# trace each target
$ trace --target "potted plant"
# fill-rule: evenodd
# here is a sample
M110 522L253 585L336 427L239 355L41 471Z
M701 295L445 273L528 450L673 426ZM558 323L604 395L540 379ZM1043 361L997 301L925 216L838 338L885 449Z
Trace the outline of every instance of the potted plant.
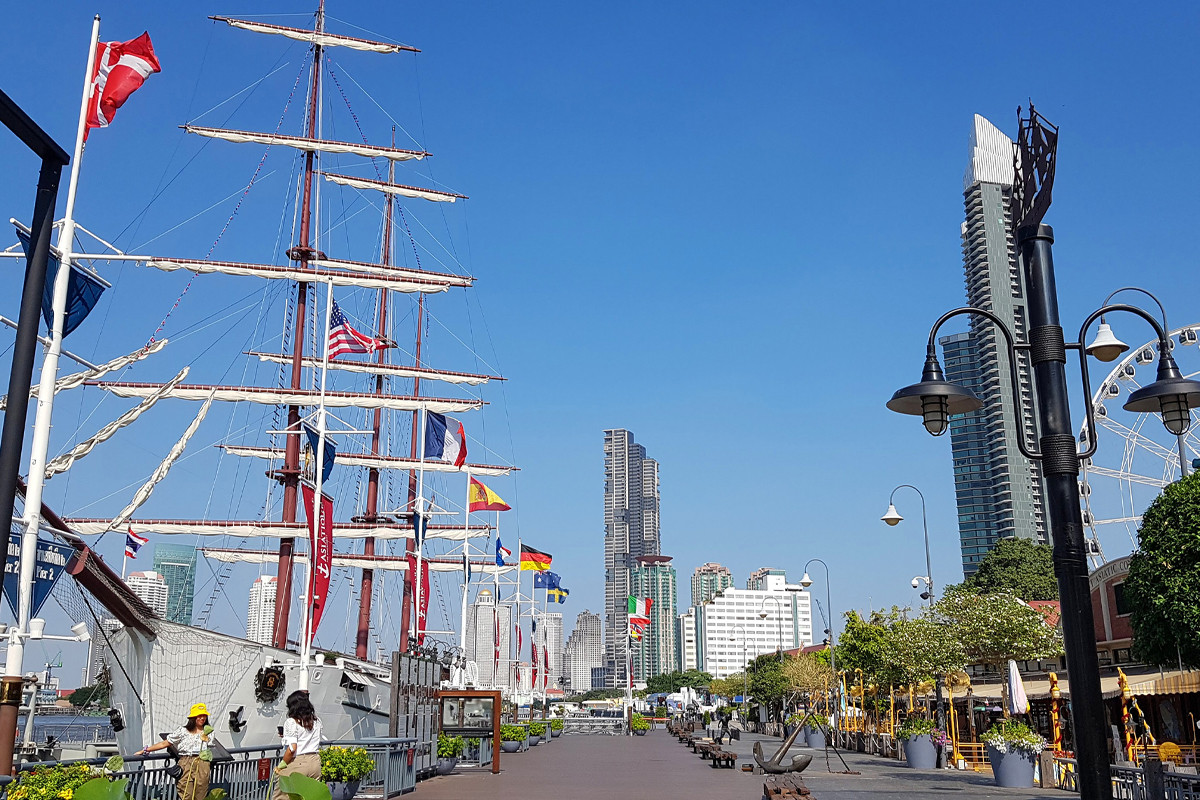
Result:
M536 746L545 736L545 723L541 722L532 722L528 725L529 735L529 745Z
M896 730L896 739L905 741L905 758L908 766L917 769L936 769L938 749L944 746L947 740L945 732L938 729L933 721L918 717L909 717Z
M7 796L19 800L71 800L78 788L101 775L86 764L60 765L20 773L16 781L7 792Z
M711 725L712 717L711 712L706 710L703 714L703 724L706 729Z
M554 718L549 721L550 729L550 734L552 738L556 738L562 735L564 728L564 720L561 718Z
M519 751L523 743L525 743L528 735L523 725L509 724L503 724L501 727L501 751L505 753L513 753Z
M437 748L438 761L436 771L438 775L447 775L453 772L464 750L464 742L462 736L450 736L439 732Z
M633 713L631 719L631 729L635 735L644 736L650 728L650 723L641 713Z
M784 725L784 732L783 734L785 739L799 726L803 724L804 717L798 713L792 713L785 718ZM806 732L801 735L806 739Z
M365 748L329 746L320 750L321 770L321 780L327 783L333 800L351 800L357 793L362 779L374 771L375 763Z
M826 734L821 719L810 713L804 719L802 724L807 731L805 738L808 747L815 749L825 749L826 745Z
M1012 719L999 721L983 734L981 739L986 746L989 760L998 786L1010 788L1028 788L1033 786L1034 767L1039 753L1046 748L1046 740L1023 723Z

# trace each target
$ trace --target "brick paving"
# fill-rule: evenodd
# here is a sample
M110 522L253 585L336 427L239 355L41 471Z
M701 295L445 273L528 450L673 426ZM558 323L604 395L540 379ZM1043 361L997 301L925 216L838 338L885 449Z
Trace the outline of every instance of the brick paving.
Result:
M759 800L762 790L762 777L739 771L742 763L752 763L753 741L762 739L769 755L780 740L751 735L722 749L738 752L737 769L714 769L662 730L652 730L645 737L563 736L523 753L502 754L500 775L483 770L461 769L452 775L419 782L415 793L419 800L593 800L642 800ZM990 775L951 770L926 772L907 769L901 762L856 753L843 755L850 767L861 775L832 774L827 771L823 751L812 751L815 760L802 775L815 800L881 800L937 797L1031 799L1051 797L1067 800L1078 795L1055 790L1025 789L1020 790L995 788ZM831 754L830 767L837 771L843 767ZM793 752L810 752L805 748L796 747Z

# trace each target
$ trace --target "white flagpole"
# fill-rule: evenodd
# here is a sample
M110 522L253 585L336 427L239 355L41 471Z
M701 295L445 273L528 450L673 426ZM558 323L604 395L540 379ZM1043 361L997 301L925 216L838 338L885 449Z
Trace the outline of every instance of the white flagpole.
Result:
M329 356L329 347L333 299L333 285L330 281L327 286L324 333L324 342L317 423L318 441L314 465L313 534L310 539L309 555L305 571L306 602L303 608L302 640L300 650L301 666L299 680L299 689L307 691L309 684L309 668L311 653L313 593L313 576L315 568L316 544L321 534L323 519L323 483L325 440L327 429L327 419L325 403Z
M469 585L469 574L464 572L463 592L461 612L460 646L465 659L466 647L467 612ZM464 559L469 559L470 552L469 541L469 530L471 490L471 477L468 469L466 477L467 481L466 501L464 509L464 538L463 547Z
M521 614L521 580L522 572L520 560L521 556L521 540L518 536L518 551L517 570L515 596L515 624L518 632L520 628ZM514 694L519 694L521 691L519 666L522 658L522 649L521 644L518 640L517 644L515 662L518 666L517 681Z
M32 594L41 511L54 391L63 336L72 257L72 245L75 225L73 217L86 129L87 111L91 94L100 20L99 14L94 19L89 47L63 224L58 240L60 262L54 284L50 341L46 348L40 377L33 435L31 442L30 463L22 523L23 528L19 561L18 604L17 626L19 634L28 634L32 608ZM23 675L23 640L19 635L9 639L5 675Z
M428 408L422 408L421 421L419 436L419 444L420 458L418 468L418 491L413 510L416 520L414 535L416 546L416 575L414 579L415 593L415 606L414 611L416 638L420 642L423 629L422 622L422 590L423 542L422 529L426 528L428 523L424 516L424 499L423 495L424 479L424 467L426 443L426 430L428 423Z

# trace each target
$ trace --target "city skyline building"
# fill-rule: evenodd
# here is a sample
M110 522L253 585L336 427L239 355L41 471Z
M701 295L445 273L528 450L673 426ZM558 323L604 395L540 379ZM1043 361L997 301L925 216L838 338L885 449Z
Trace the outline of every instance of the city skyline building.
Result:
M696 608L696 658L700 669L719 679L743 671L748 660L764 654L797 648L812 644L811 594L799 586L790 584L780 575L769 575L764 578L762 589L744 590L728 588L704 605Z
M646 456L645 447L635 442L632 432L625 429L604 430L604 556L605 578L604 641L605 652L604 663L607 688L623 687L628 681L627 663L628 631L627 601L631 593L630 575L637 557L660 554L659 485L658 462Z
M727 567L715 562L708 562L696 568L691 577L691 607L702 605L723 589L732 586L733 582L732 573Z
M82 679L81 686L95 685L100 675L111 661L111 651L108 646L108 638L122 628L121 622L113 618L103 618L100 622L103 632L97 630L94 622L88 625L91 636L89 643L88 656Z
M155 571L137 571L129 574L126 579L126 583L133 592L158 616L165 619L167 614L168 606L168 586L163 576Z
M478 669L477 687L509 689L512 677L511 658L512 605L497 604L491 590L483 587L477 594L474 602L468 608L467 626L465 640L465 656L468 661L474 661ZM496 658L498 632L499 659Z
M154 571L162 575L168 590L166 610L164 618L170 621L190 625L192 621L195 573L197 556L195 547L180 545L156 543L153 562Z
M263 575L255 580L249 591L246 639L267 645L272 642L277 590L277 580L275 576Z
M545 669L550 675L549 688L561 688L563 647L564 647L563 628L563 614L559 612L538 612L537 617L538 623L534 641L538 648L539 691L544 685L542 681L542 670Z
M576 624L566 643L566 666L572 692L581 693L597 688L593 682L593 670L599 669L603 676L603 629L601 616L585 609L577 615Z
M770 567L762 567L750 573L747 580L746 588L750 590L764 590L770 582L769 579L772 575L778 577L786 581L786 571L782 569Z
M652 677L673 671L678 663L678 651L676 635L677 613L677 575L670 556L658 555L638 556L631 574L632 596L650 599L650 614L651 622L641 641L631 643L634 680L647 681Z
M676 636L679 659L677 668L681 671L698 669L696 638L696 607L691 607L685 612L677 616Z
M1034 393L1025 352L1018 355L1020 411L1014 411L1009 354L1001 335L990 321L972 316L968 332L940 337L944 349L946 380L969 387L985 403L981 409L953 417L949 425L958 515L962 567L967 578L975 573L982 558L1002 538L1012 536L1047 542L1039 462L1027 459L1019 453L1018 438L1025 429L1031 431L1035 441L1038 429L1033 407ZM961 233L967 304L993 312L1008 325L1018 340L1028 339L1024 277L1017 261L1011 226L1011 205L1014 176L1013 141L978 113L972 127L969 158L963 184L965 215Z

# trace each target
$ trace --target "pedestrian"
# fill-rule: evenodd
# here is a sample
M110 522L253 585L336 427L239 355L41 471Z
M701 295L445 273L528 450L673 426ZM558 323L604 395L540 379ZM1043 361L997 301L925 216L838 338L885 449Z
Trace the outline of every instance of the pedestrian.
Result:
M177 791L179 800L203 800L208 795L211 766L210 762L201 758L201 753L208 748L208 735L205 730L210 718L205 703L196 703L191 706L186 723L167 735L164 740L154 745L143 748L142 755L172 746L176 748L182 773L177 781Z
M320 746L322 735L322 725L316 714L307 691L299 690L290 694L287 699L287 717L281 730L284 748L280 764L276 770L278 778L289 774L301 774L319 781L321 775ZM288 795L282 791L277 780L273 800L288 800Z

